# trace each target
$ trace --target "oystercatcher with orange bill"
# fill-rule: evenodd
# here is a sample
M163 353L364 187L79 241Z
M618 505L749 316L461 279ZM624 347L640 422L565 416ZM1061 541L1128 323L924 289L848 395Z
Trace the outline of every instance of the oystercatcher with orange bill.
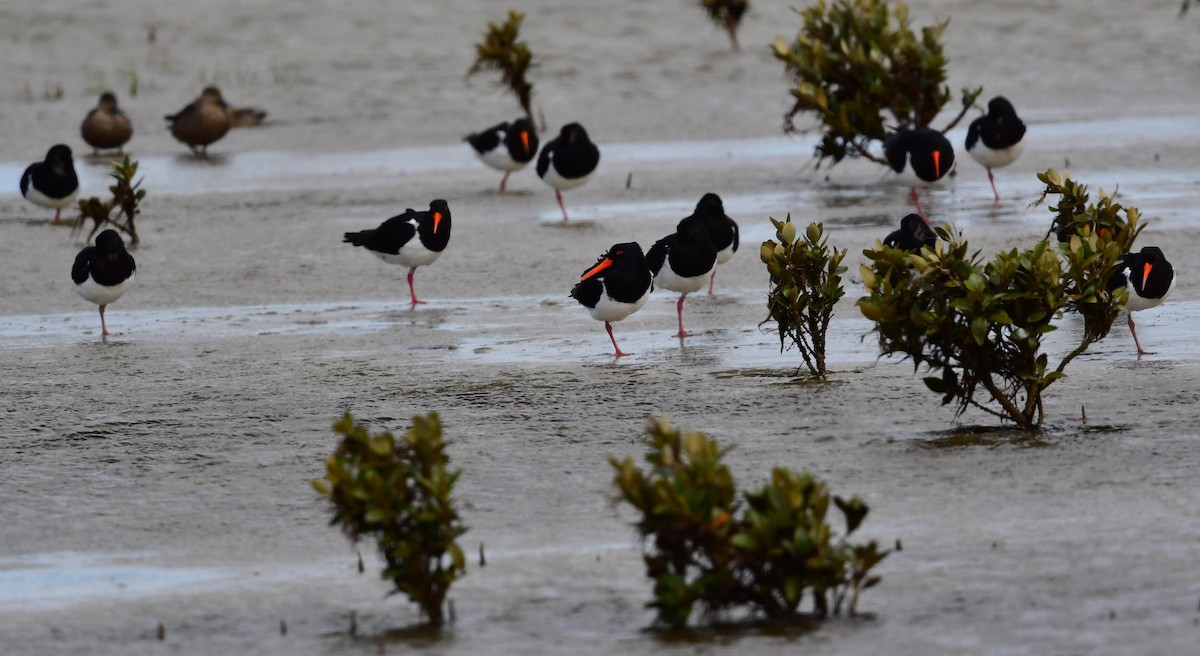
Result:
M400 215L388 219L375 229L345 233L343 242L363 247L387 263L409 267L407 278L411 296L411 307L425 302L417 298L413 281L415 271L418 267L428 265L436 261L448 244L451 228L451 215L446 201L439 199L431 202L429 211L416 211L410 208Z
M641 247L635 242L614 244L598 261L595 265L583 273L579 281L570 292L570 296L586 307L593 318L604 322L615 350L614 357L620 357L632 354L621 351L614 338L611 322L620 321L642 308L653 289L653 277L648 267Z
M1173 268L1158 247L1146 246L1137 253L1126 253L1121 256L1108 284L1109 291L1125 287L1129 293L1126 307L1128 314L1127 321L1137 349L1139 357L1152 353L1142 349L1137 337L1132 313L1161 305L1174 286L1176 278Z
M72 204L80 187L74 167L71 149L66 144L57 144L50 148L43 161L31 164L23 173L19 185L22 196L34 204L48 208L56 209L54 223L59 223L62 209Z
M521 117L510 123L506 122L498 124L480 132L471 134L464 138L483 162L492 168L505 172L498 191L502 194L506 188L506 182L510 174L525 167L537 155L539 142L533 123L527 118Z
M599 148L591 142L585 129L578 123L571 123L562 127L559 135L545 144L538 158L536 169L540 178L555 190L557 200L563 213L564 222L569 220L560 192L581 186L589 179L596 169L600 158Z
M702 220L690 215L677 225L676 232L657 241L648 252L646 258L656 286L681 293L677 306L679 332L674 336L681 339L692 335L684 330L682 320L682 308L688 293L699 291L712 273L717 261L717 251L714 247Z
M885 157L893 170L910 186L912 197L919 215L928 222L920 205L916 186L928 187L943 179L954 167L955 157L952 145L942 132L927 127L913 129L901 128L886 137L884 143Z
M996 96L989 101L987 114L974 120L969 126L965 144L967 151L975 160L986 168L996 202L1001 200L996 188L992 169L1006 166L1017 160L1023 149L1026 126L1017 115L1012 104L1002 96Z
M924 246L934 246L936 239L936 235L924 218L917 214L910 213L901 220L900 228L888 234L883 242L885 245L911 252L918 251Z
M124 242L118 233L110 228L102 232L96 237L94 246L88 246L79 252L73 264L71 274L75 292L88 301L98 304L102 327L102 340L110 335L106 328L105 312L106 306L120 298L135 277L136 267L134 259L126 250Z
M703 222L711 242L717 251L717 264L724 264L730 260L739 247L739 235L737 222L725 214L722 199L716 193L706 193L699 201L692 216L698 218ZM715 266L710 277L708 294L713 296L716 270Z

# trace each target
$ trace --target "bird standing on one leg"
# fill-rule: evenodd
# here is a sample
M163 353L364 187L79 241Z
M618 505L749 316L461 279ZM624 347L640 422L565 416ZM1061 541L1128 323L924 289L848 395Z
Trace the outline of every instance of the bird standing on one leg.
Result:
M79 188L79 182L74 168L71 149L66 144L57 144L50 148L43 161L31 164L23 173L19 185L22 196L31 202L43 207L56 209L54 223L60 223L61 210L74 202Z
M540 153L536 167L537 173L542 180L555 189L557 201L563 213L564 223L569 220L560 192L583 185L596 170L600 156L598 148L591 142L585 129L579 123L570 123L561 128L559 136L547 142Z
M473 133L464 138L483 162L493 168L504 172L499 189L500 194L506 191L506 182L510 174L525 167L537 155L539 142L533 123L527 118L522 117L510 123L500 123L478 133Z
M952 145L942 132L927 127L912 129L902 128L887 136L884 142L885 157L891 167L910 187L912 198L920 216L928 222L919 202L916 186L929 187L942 180L954 167L955 157Z
M1174 270L1158 247L1146 246L1137 253L1126 253L1121 256L1108 284L1109 291L1125 287L1129 293L1126 308L1128 313L1127 322L1132 334L1139 357L1153 353L1143 350L1137 337L1132 312L1156 307L1162 303L1173 288L1176 279Z
M594 266L585 271L569 295L586 307L593 318L603 322L615 349L614 357L621 357L632 354L621 351L614 337L611 322L620 321L640 309L645 303L653 289L653 277L648 267L641 248L636 242L614 244Z
M448 244L451 227L451 215L446 201L439 199L431 202L429 211L416 211L410 208L400 215L388 219L377 228L358 232L348 232L344 234L344 242L363 247L387 263L409 267L407 280L410 290L412 307L426 302L418 299L415 293L414 274L418 267L428 265L436 261Z
M726 215L721 198L716 193L706 193L699 201L692 216L701 219L708 233L710 240L717 251L717 264L723 264L730 260L739 247L739 238L738 225L733 219ZM715 281L716 267L710 276L708 295L713 295Z
M135 277L136 267L134 259L126 250L123 240L114 229L103 230L96 238L95 245L84 248L77 256L73 265L71 275L76 293L87 300L99 305L99 311L102 327L102 339L106 339L110 334L106 327L105 312L106 306L120 298Z
M717 253L701 220L694 217L687 217L678 223L676 232L661 239L653 245L647 254L646 258L656 286L681 293L677 306L679 330L675 337L682 338L692 335L684 330L682 320L682 308L687 294L702 289L716 265Z
M974 120L969 126L965 144L967 151L975 160L986 168L996 202L1001 200L996 188L992 169L1007 166L1016 160L1023 150L1026 126L1017 115L1012 104L1002 96L996 96L989 101L987 114Z

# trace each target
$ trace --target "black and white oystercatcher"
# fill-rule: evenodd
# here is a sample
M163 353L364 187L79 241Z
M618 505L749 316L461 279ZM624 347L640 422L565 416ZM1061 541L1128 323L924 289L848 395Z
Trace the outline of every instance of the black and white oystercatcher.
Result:
M701 220L694 217L687 217L678 223L676 232L657 241L648 252L646 258L656 286L681 293L677 306L679 332L674 336L681 339L691 335L683 330L682 309L687 294L702 289L716 265L717 253Z
M1128 325L1135 342L1139 357L1151 353L1143 350L1138 340L1132 316L1133 312L1156 307L1162 303L1173 287L1176 279L1173 268L1158 247L1146 246L1137 253L1127 253L1122 255L1108 283L1109 291L1125 287L1129 293L1126 307L1128 314Z
M614 357L632 355L621 351L614 338L611 322L620 321L640 309L645 303L653 288L653 277L648 267L641 247L636 242L614 244L594 266L585 271L569 294L587 308L592 317L603 322L615 349Z
M178 114L164 116L170 124L170 131L176 139L189 146L195 154L203 154L207 153L207 146L222 138L233 126L233 117L218 88L210 86L204 89L200 97L185 107Z
M937 237L924 218L917 214L910 213L901 220L900 228L887 235L883 242L885 245L911 252L918 251L924 246L934 246Z
M56 209L54 223L60 222L62 209L72 204L75 199L79 186L78 180L73 164L72 152L66 144L57 144L50 148L42 162L36 162L27 167L20 180L19 187L23 197L37 205L48 208Z
M564 222L568 221L568 216L563 203L561 192L580 186L586 182L596 169L601 155L595 144L591 142L585 129L579 123L571 123L562 127L559 136L546 143L539 156L536 169L540 178L555 189L557 201L563 213Z
M106 306L120 298L135 277L136 267L133 257L126 251L124 242L116 231L109 229L100 233L95 240L95 245L84 248L77 256L72 267L71 275L75 292L88 301L98 304L102 327L102 340L111 334L107 331L105 317Z
M737 222L725 214L722 199L716 193L706 193L697 204L695 211L692 216L698 218L703 222L711 242L717 251L717 264L723 264L730 260L739 247L739 235ZM708 294L712 296L715 281L716 267L710 277Z
M521 117L510 123L501 123L480 132L468 135L465 139L484 163L493 168L505 172L498 189L501 193L505 192L507 179L512 172L522 169L533 160L538 151L539 141L533 123L527 118Z
M344 234L344 242L363 247L387 263L409 267L407 280L410 288L412 307L425 302L417 299L413 279L416 268L431 264L437 259L448 244L451 228L451 215L446 201L439 199L431 202L429 211L416 211L410 208L400 215L388 219L377 228L358 232L348 232Z
M1001 201L995 185L992 169L1007 166L1017 159L1023 149L1026 126L1017 115L1012 104L1002 96L996 96L989 101L987 114L974 120L969 126L965 146L972 158L986 168L996 201Z
M116 95L106 90L100 97L97 106L88 113L82 123L80 129L83 140L94 149L94 154L98 154L99 150L116 149L119 153L134 133L132 125L127 115L118 107Z
M918 214L925 219L925 214L921 208L916 188L918 186L928 187L943 179L954 167L955 157L952 145L942 132L927 127L912 129L902 128L887 136L884 143L885 156L890 166L910 187L913 200L916 206Z

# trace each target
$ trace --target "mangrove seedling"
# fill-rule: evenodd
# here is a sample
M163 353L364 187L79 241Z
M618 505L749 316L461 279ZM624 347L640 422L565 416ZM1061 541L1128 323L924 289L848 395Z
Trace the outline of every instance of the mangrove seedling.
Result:
M533 56L527 44L523 41L518 41L520 28L525 14L510 10L507 20L502 24L488 22L488 29L483 40L475 45L477 56L475 61L467 72L468 77L484 69L499 70L502 76L502 83L512 91L528 118L532 121L531 101L532 83L528 81L526 75L533 62Z
M456 539L467 531L454 506L452 492L460 472L448 470L440 419L436 413L413 417L413 425L399 439L389 432L372 435L347 412L333 427L342 438L333 454L327 458L325 478L311 481L316 490L331 501L334 510L331 524L338 525L354 544L365 536L373 536L387 565L380 576L393 582L393 594L402 592L418 605L430 625L437 627L443 625L445 600L451 584L465 573L465 557Z
M140 205L147 192L141 188L142 180L134 181L138 168L138 162L129 160L129 155L125 155L122 162L112 162L113 171L109 175L116 181L109 188L113 198L106 203L94 196L79 200L80 216L74 229L79 230L89 218L95 224L87 238L88 242L107 222L131 237L130 246L135 248L140 242L135 223L136 216L141 213ZM115 209L117 216L112 215Z
M847 251L828 247L828 238L821 223L810 223L804 234L799 236L789 214L783 223L771 218L779 243L769 239L760 247L760 259L767 265L771 286L767 297L769 316L764 322L773 321L777 324L782 351L790 345L798 349L811 375L822 378L826 377L826 335L834 307L844 294L840 276L847 270L841 263Z
M890 4L885 0L821 0L800 12L803 21L800 31L790 44L777 37L773 55L784 63L793 83L794 106L785 116L785 132L796 132L794 117L808 111L816 114L822 126L822 138L815 151L819 164L829 158L834 165L848 157L862 157L884 165L888 162L870 151L871 142L882 142L890 129L927 127L951 99L949 87L945 85L947 61L940 42L948 21L922 28L919 36L911 29L907 6L903 1ZM957 125L982 92L982 87L962 90L962 111L942 131Z
M699 4L704 8L708 16L712 21L726 30L729 36L733 50L738 51L740 47L737 36L737 30L744 14L748 8L749 0L700 0Z
M1128 294L1123 288L1110 293L1106 284L1122 251L1115 242L1101 240L1096 234L1076 235L1056 248L1046 239L1030 248L1000 253L984 264L977 251L970 254L968 242L953 230L938 228L939 241L915 254L880 244L863 252L868 261L859 268L868 295L857 301L862 313L874 323L882 355L898 354L913 360L914 370L923 366L934 375L923 378L926 386L943 397L943 404L957 403L956 418L972 406L1030 430L1038 429L1044 419L1042 393L1055 381L1063 377L1066 366L1107 334ZM1086 321L1075 346L1053 366L1042 349L1043 336L1057 328L1052 322L1070 308L1080 312Z
M731 473L722 460L725 452L714 439L700 433L672 428L666 418L648 423L647 469L640 468L630 459L610 458L619 502L629 503L640 513L635 526L643 540L646 575L654 581L653 598L647 605L657 611L656 623L676 628L685 626L697 605L706 619L716 621L737 610L750 619L785 620L820 618L846 610L855 615L859 593L881 581L871 570L890 553L875 542L851 544L846 537L856 529L869 511L861 499L831 498L846 518L846 533L836 541L826 517L831 499L826 484L809 473L774 467L769 481L756 490L739 495ZM813 600L810 612L802 615L800 608L806 594Z

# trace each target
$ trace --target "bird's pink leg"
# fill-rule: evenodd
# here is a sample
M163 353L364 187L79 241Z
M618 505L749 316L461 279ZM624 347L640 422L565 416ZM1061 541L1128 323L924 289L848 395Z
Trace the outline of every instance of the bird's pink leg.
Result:
M921 207L917 191L915 187L910 187L911 195L917 210L917 214L928 224L930 223L928 217L924 213Z
M1155 354L1152 352L1144 351L1140 345L1140 343L1137 337L1133 319L1132 318L1132 314L1129 314L1127 318L1128 325L1131 331L1137 349L1139 360L1141 356L1146 355Z
M564 219L564 223L568 221L568 216L563 201L562 196L560 191L556 189L556 198L561 209L563 214Z
M60 208L56 210L56 214L53 222L56 224L60 222L61 210L61 208Z
M423 304L427 302L419 300L418 299L415 293L414 280L415 267L409 270L407 277L407 280L410 287L411 299L411 304L414 308L418 304Z
M506 182L511 172L506 172L503 177L499 189L499 193L504 193L506 189Z
M621 357L625 356L632 355L631 353L622 352L616 342L615 339L612 328L610 323L606 321L605 323L605 327L612 342L615 350L614 357Z
M106 329L105 313L106 305L99 305L99 312L102 324L102 340L111 334Z
M682 320L682 308L687 295L685 291L681 295L677 305L677 314L678 316L679 332L674 336L681 339L692 335L693 334L684 331Z
M708 294L711 297L714 293L714 286L715 280L716 268L715 265L710 278L710 284Z
M995 202L999 203L1001 199L999 195L994 182L994 178L993 173L989 166L987 169L988 176L994 193Z

